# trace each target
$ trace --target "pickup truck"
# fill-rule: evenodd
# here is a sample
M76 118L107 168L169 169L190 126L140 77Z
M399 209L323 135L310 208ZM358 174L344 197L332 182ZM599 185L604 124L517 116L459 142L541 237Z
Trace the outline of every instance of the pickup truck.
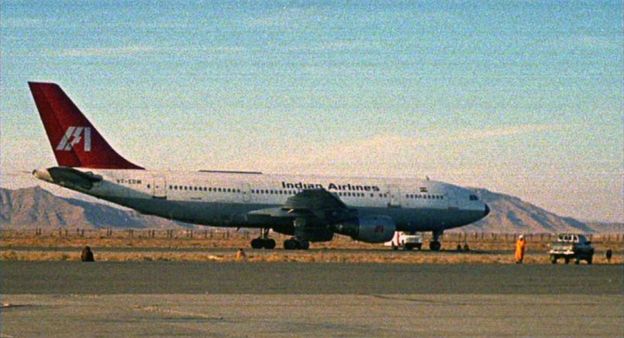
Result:
M551 244L551 248L549 251L550 259L552 264L556 264L559 258L563 258L565 263L568 264L571 259L575 259L575 263L579 264L580 260L585 260L588 264L592 264L592 260L594 252L594 249L591 244L584 235L576 234L559 234L557 240Z
M390 246L394 250L398 250L399 248L403 248L403 250L411 250L415 248L419 250L422 248L423 238L421 233L415 232L406 232L396 231L391 241L385 243L386 246Z

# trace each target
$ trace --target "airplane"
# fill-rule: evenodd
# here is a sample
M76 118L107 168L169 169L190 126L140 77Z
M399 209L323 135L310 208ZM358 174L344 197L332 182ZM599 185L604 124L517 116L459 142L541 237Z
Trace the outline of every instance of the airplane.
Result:
M141 213L189 223L209 226L258 228L260 235L249 243L253 249L274 249L277 243L268 236L270 231L291 236L282 243L286 250L308 249L311 242L331 241L335 234L350 236L354 240L371 243L382 243L391 240L396 231L413 232L431 231L433 235L429 245L430 250L437 251L441 248L440 238L444 230L469 224L487 216L491 210L473 191L459 186L427 179L374 178L264 174L260 172L208 170L190 171L148 170L129 161L116 152L56 83L29 82L29 86L55 156L58 166L36 169L32 173L37 179L136 210Z

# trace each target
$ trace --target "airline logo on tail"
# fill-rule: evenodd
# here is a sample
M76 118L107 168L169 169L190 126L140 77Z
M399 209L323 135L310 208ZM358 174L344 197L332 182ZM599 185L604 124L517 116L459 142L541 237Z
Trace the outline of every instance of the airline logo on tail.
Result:
M84 139L83 144L83 148L86 153L91 151L91 127L81 127L71 126L67 128L67 129L63 137L59 143L56 147L56 151L71 151L74 146L78 144Z

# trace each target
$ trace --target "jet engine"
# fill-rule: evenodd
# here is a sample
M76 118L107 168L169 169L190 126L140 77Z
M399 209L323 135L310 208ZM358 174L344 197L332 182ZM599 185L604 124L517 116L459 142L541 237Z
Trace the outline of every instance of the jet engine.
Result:
M394 235L396 228L394 221L388 216L363 216L350 221L334 225L331 229L337 233L349 236L355 240L371 243L380 243L390 241Z

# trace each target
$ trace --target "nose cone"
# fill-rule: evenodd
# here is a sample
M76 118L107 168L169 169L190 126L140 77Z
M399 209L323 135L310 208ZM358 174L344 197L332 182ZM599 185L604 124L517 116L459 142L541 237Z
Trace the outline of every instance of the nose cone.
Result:
M485 208L484 206L484 213L483 217L487 216L490 212L490 209L488 205L486 204L484 204Z
M32 171L33 176L34 176L38 179L49 182L53 182L53 180L48 170L46 169L36 169Z

